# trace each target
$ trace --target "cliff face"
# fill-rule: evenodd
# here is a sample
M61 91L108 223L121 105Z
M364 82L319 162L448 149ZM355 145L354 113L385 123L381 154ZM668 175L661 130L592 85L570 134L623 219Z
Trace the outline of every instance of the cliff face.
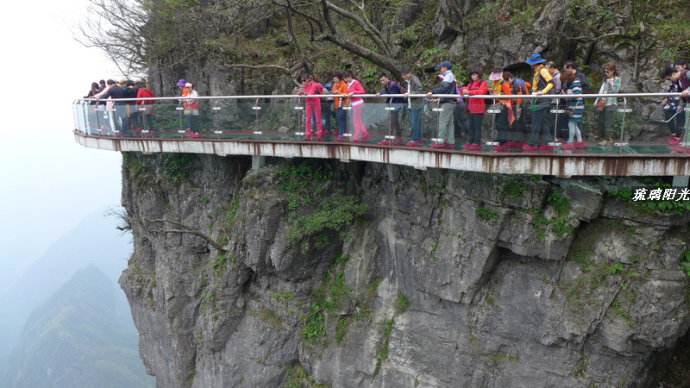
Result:
M643 212L607 193L611 180L543 180L539 177L475 174L438 170L423 171L386 165L313 161L275 161L260 169L249 171L249 159L191 155L145 156L126 153L123 165L123 202L134 237L134 253L119 282L127 295L140 336L141 356L160 387L258 386L266 387L320 384L331 386L489 386L641 386L655 380L654 367L690 326L688 279L679 264L688 246L690 215L662 215Z

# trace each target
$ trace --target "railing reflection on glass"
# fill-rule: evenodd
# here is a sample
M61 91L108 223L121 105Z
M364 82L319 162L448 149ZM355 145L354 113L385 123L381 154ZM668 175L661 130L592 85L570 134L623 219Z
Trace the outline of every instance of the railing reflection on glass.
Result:
M175 97L107 100L78 99L73 102L74 121L77 130L89 136L129 138L153 138L207 141L333 142L375 146L428 147L442 151L529 153L534 152L604 154L690 154L689 108L681 108L672 115L665 114L659 103L665 97L680 95L676 93L622 93L614 95L553 95L485 96L433 95L430 99L423 95L359 95L364 103L352 105L346 97L340 109L334 109L334 95L299 96L242 96L198 97L200 104L198 120L201 138L190 136L190 110L184 108L185 98ZM485 104L484 115L480 117L482 130L479 139L468 139L470 120L466 107L471 99L478 99ZM450 138L441 136L441 114L448 106L437 101L442 97L454 99L457 103L451 104L454 133ZM320 115L317 108L306 109L306 97L321 98ZM607 99L607 105L601 112L594 109L594 100L603 97ZM404 97L403 104L385 103L384 97ZM681 137L669 136L673 128L685 128Z

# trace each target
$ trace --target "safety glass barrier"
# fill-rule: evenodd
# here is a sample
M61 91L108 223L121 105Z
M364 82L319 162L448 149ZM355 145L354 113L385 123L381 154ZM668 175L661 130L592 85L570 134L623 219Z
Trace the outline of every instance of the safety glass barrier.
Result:
M442 100L420 96L397 103L387 102L385 98L368 96L358 101L336 101L326 98L307 102L305 98L273 98L269 96L248 99L232 98L205 98L192 102L176 99L137 101L109 101L77 100L72 104L76 129L89 135L97 136L215 140L324 141L363 143L373 145L423 147L477 152L615 154L655 154L690 153L690 139L687 134L689 109L683 106L661 105L664 96L657 94L652 96L607 96L603 107L594 104L596 98L588 96L577 100L563 96L544 98L523 97L521 103L503 103L488 96L465 96ZM477 111L474 100L483 103L483 113Z

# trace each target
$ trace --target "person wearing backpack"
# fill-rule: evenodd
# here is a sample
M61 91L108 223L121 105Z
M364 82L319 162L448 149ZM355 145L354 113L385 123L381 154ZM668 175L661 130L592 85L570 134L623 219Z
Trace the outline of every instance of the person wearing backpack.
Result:
M508 142L512 135L509 131L515 120L513 108L514 100L508 99L495 99L501 107L500 113L496 114L495 126L498 134L498 141L499 145L493 147L493 151L506 151L510 146ZM490 94L495 95L511 95L511 88L509 83L504 80L504 75L501 67L497 67L492 70L488 80L492 81L491 86Z
M323 140L323 130L321 118L321 102L319 97L306 97L306 106L305 113L306 117L305 124L306 133L305 140L311 140L312 136L311 126L312 124L312 117L315 116L315 118L317 129L317 133L316 140ZM300 77L303 83L302 87L298 93L300 95L318 95L323 94L322 86L314 80L314 76L311 74L304 74Z
M550 100L545 97L540 99L532 99L530 106L532 113L532 124L528 144L522 147L524 151L534 151L538 149L545 150L550 150L554 148L547 143L554 141L547 120L547 114L550 104ZM552 94L552 89L554 85L552 76L543 64L546 60L536 53L531 55L525 62L532 67L534 74L532 85L532 94L538 96L546 94ZM540 147L536 146L541 137L543 143Z
M455 149L455 138L453 120L453 112L458 98L452 98L444 97L439 100L441 111L439 115L439 131L438 138L444 139L444 143L432 143L429 148L441 149L445 148L450 149ZM456 86L457 82L451 70L453 65L448 61L444 61L436 67L442 77L442 81L440 86L427 93L426 97L431 98L432 94L456 94Z
M402 107L403 99L402 97L387 97L386 102L387 106L391 106L393 110L389 111L390 117L388 132L388 136L395 136L395 139L388 140L384 140L378 143L378 145L402 145L402 137L398 118L398 114ZM379 81L384 88L382 92L377 93L377 97L386 94L404 94L399 84L391 80L387 73L379 73Z
M467 104L469 112L469 136L468 143L462 145L463 149L467 149L473 151L477 151L481 150L481 129L486 106L484 98L470 98ZM464 96L480 95L488 95L488 87L486 81L482 79L483 73L481 68L477 67L470 70L470 80L467 86L461 89Z
M137 100L136 104L138 109L142 111L141 114L143 117L146 130L153 131L154 100ZM144 81L140 81L138 84L137 98L151 98L155 97L153 93L146 85Z
M423 146L422 134L420 126L420 119L424 106L424 98L410 98L408 94L425 94L421 83L418 77L412 74L408 67L402 67L400 70L401 75L407 86L405 90L406 99L409 116L410 124L412 128L412 140L405 145L409 147Z
M514 132L513 136L513 141L506 141L507 148L522 149L524 140L524 132L527 126L526 123L527 113L529 105L529 100L517 99L512 101L516 120L513 126ZM510 71L505 71L502 76L511 87L511 94L516 95L529 95L528 89L531 87L531 84L519 78L516 78Z

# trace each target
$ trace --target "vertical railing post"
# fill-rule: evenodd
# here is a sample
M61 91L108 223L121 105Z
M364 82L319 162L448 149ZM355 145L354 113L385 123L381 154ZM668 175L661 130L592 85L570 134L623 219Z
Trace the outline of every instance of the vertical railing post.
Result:
M559 114L564 113L565 113L565 109L560 109L560 98L556 98L556 107L557 108L549 110L555 115L554 122L554 129L553 142L548 145L555 147L554 148L554 150L556 150L562 145L558 140L558 122Z
M497 135L496 124L496 115L501 113L501 109L500 104L498 106L492 103L486 111L486 113L491 114L492 119L491 140L484 143L489 146L495 146L500 144L496 139Z
M383 137L388 141L388 145L391 146L394 139L396 139L396 136L391 134L392 114L395 108L392 106L392 102L393 98L389 98L389 100L388 105L384 108L388 113L388 124L387 133L388 134Z
M259 105L259 99L257 98L255 102L254 106L252 106L252 109L255 113L255 129L253 133L257 136L259 140L263 132L260 130L259 121L259 113L262 108Z
M614 145L619 147L618 152L619 154L622 153L622 148L628 145L628 143L624 141L625 118L626 114L632 112L632 109L627 107L627 98L623 97L623 108L619 108L617 111L622 114L622 121L620 131L620 138L619 142L614 144Z
M341 108L344 112L342 114L346 115L346 127L345 132L343 136L351 139L353 135L354 129L354 125L352 117L351 118L352 112L351 99L348 98L348 104L346 105Z
M186 132L187 131L183 129L183 123L182 121L184 109L184 104L182 100L183 99L180 99L178 104L176 107L176 111L178 111L179 125L178 133L180 136L181 139L183 136Z
M297 117L297 127L295 133L295 135L299 137L302 140L304 140L304 136L306 136L306 132L302 130L303 126L302 125L302 119L303 113L305 109L301 104L301 98L297 98L297 106L294 107Z
M439 98L435 108L432 108L432 112L436 112L436 134L434 138L430 139L432 143L439 144L445 143L445 139L439 138L440 132L440 115L442 111L442 108L440 103L440 99Z
M217 138L220 139L221 135L223 132L220 127L220 114L221 108L219 99L213 99L212 113L216 113L212 116L214 117L215 125L214 134L216 134Z

